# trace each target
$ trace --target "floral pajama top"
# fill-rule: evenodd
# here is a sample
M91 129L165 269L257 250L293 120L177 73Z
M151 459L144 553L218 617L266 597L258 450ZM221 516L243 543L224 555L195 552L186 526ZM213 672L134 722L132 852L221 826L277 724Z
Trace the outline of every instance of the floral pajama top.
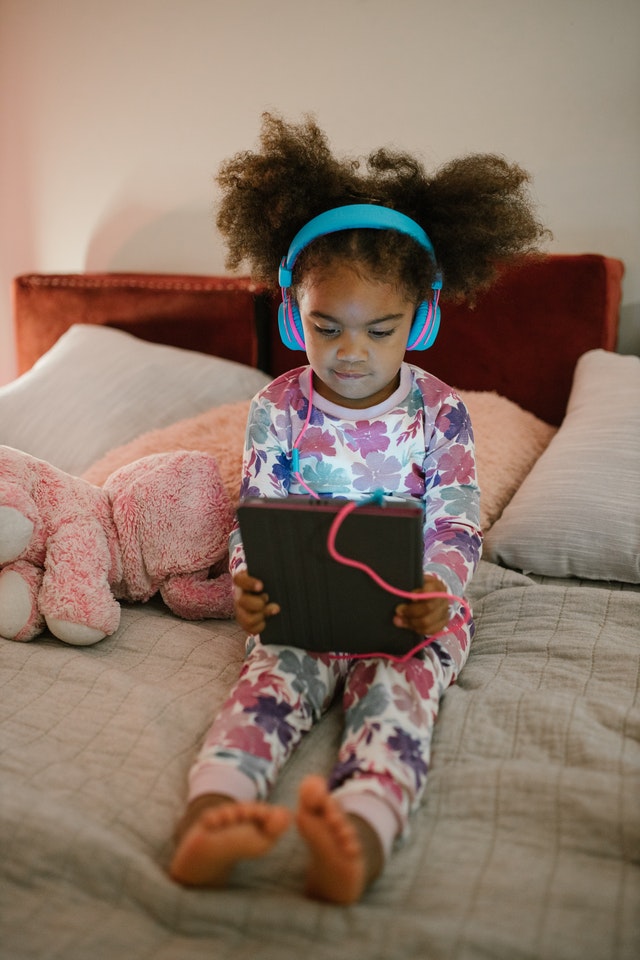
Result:
M304 431L311 389L311 369L307 366L291 370L268 385L253 399L248 420L240 497L257 496L273 498L309 494L292 473L290 452L298 443L300 473L305 483L320 496L362 500L382 489L390 499L420 499L424 506L424 572L439 577L450 593L461 596L475 569L481 553L482 536L479 524L479 497L472 429L467 409L455 391L422 369L405 363L401 366L400 387L378 406L365 409L342 408L313 392L313 407L309 423ZM230 541L232 573L245 563L238 527L234 528Z

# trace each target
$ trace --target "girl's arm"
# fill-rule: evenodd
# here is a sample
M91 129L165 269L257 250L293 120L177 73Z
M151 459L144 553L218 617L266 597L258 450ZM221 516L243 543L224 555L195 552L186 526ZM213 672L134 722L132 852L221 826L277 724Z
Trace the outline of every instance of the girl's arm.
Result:
M468 411L458 396L453 391L439 407L434 420L431 436L427 440L424 463L425 479L425 524L424 565L425 575L435 576L442 581L448 592L461 596L475 571L482 550L482 532L480 526L480 493L478 485L473 433Z
M477 482L473 435L468 413L459 398L454 393L436 410L431 434L426 444L424 467L425 474L424 575L422 590L417 592L462 595L476 567L481 553L482 535L479 525L479 490ZM396 626L408 628L426 636L436 634L448 625L451 615L449 600L435 597L427 600L417 600L397 605L394 622ZM426 410L426 425L430 421Z
M268 388L252 400L247 421L240 491L240 500L249 497L287 497L290 479L290 463L288 457L288 444L286 432L282 427L285 417L271 397ZM229 538L230 570L233 575L246 567L244 552L237 518Z

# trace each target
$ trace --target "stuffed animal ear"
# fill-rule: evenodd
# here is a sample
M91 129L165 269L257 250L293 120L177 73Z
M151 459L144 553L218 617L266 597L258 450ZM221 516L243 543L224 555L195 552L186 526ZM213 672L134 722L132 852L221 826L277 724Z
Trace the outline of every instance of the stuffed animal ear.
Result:
M210 455L198 452L177 451L168 453L150 455L124 467L110 476L103 487L111 499L113 519L119 535L129 592L133 598L149 597L168 577L205 569L216 563L226 554L228 538L235 518L231 502L220 477L215 459Z

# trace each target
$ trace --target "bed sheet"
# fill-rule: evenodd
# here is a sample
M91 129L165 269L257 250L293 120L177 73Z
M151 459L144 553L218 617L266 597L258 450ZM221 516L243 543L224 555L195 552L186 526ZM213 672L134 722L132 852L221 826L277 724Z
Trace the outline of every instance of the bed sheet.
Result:
M243 655L243 635L233 622L188 623L171 616L159 601L125 607L119 632L92 648L71 648L52 640L3 644L0 742L2 750L0 920L3 956L16 960L151 960L297 960L306 954L318 960L445 958L634 960L640 953L640 818L638 810L640 755L638 591L570 581L544 583L483 561L470 589L479 627L469 660L457 684L446 692L435 734L430 779L423 808L413 817L411 839L397 850L385 873L360 904L346 909L306 900L301 894L306 856L294 831L290 831L267 858L238 867L229 890L192 892L174 885L164 872L172 850L171 834L184 802L186 773L216 708L237 675ZM297 782L307 773L329 771L340 735L341 711L337 708L304 740L277 787L274 800L294 805Z

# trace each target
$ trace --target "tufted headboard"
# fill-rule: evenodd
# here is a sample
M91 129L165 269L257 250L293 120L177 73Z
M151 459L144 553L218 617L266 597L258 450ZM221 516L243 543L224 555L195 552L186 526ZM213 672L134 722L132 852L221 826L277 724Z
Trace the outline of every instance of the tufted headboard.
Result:
M407 354L410 361L424 367L458 389L496 391L550 423L558 424L563 418L576 360L586 351L597 347L612 351L616 347L623 264L618 260L595 254L551 255L532 259L503 271L495 285L479 298L474 308L443 301L440 334L429 351ZM89 273L85 274L26 274L14 279L14 319L20 373L25 371L74 323L103 324L126 330L144 339L217 355L262 368L274 376L305 361L303 354L285 349L277 333L277 301L248 278L139 273Z

